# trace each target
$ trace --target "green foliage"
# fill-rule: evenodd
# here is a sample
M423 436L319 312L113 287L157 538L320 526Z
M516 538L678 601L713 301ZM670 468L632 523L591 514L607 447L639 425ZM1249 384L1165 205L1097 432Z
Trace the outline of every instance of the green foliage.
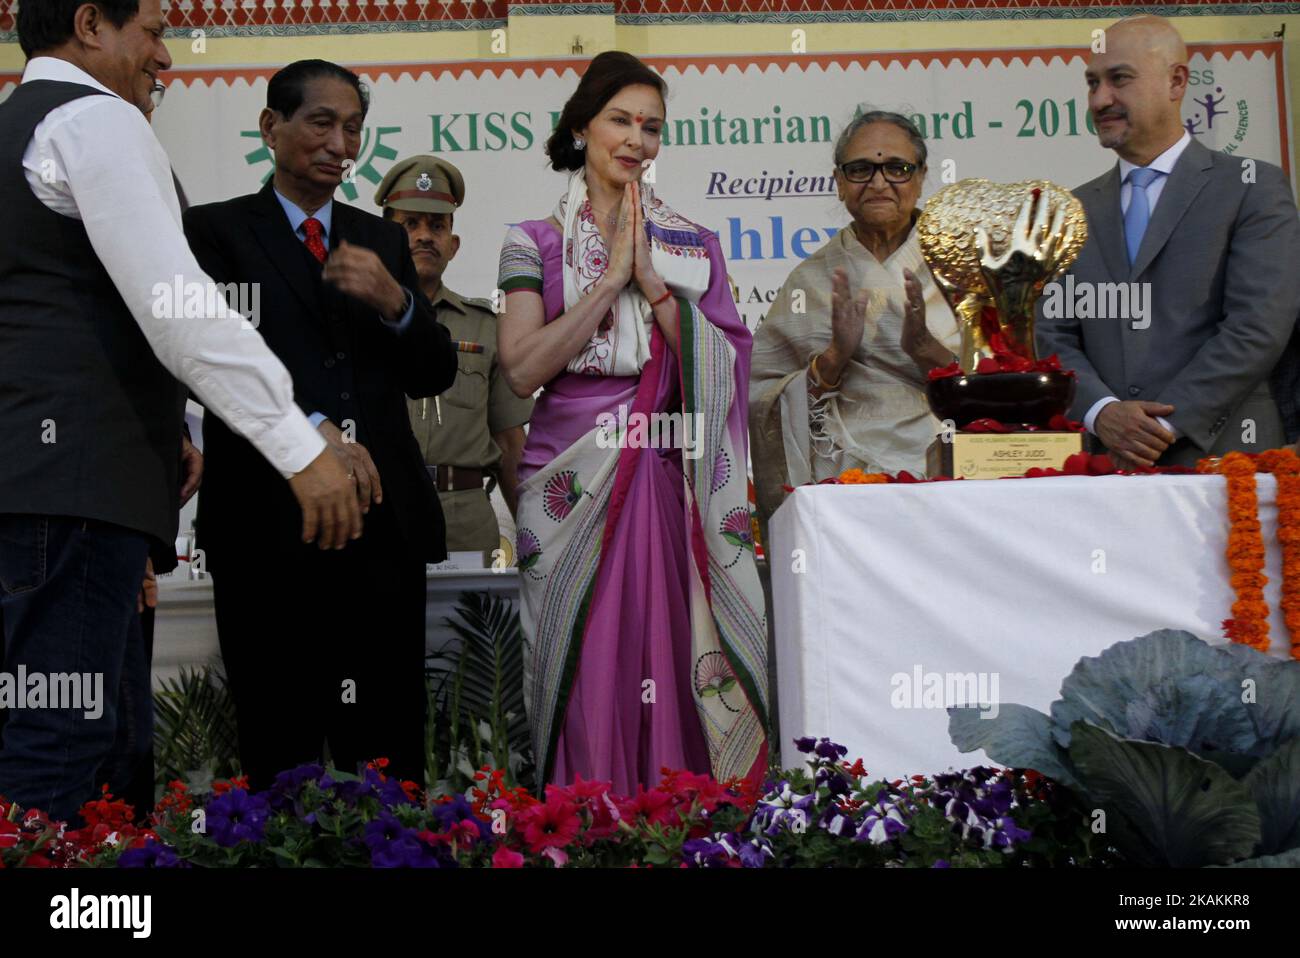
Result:
M1071 788L1104 825L1106 839L1131 863L1163 867L1186 867L1229 864L1256 856L1281 857L1300 848L1300 662L1277 660L1240 645L1213 647L1187 632L1163 630L1112 646L1098 657L1083 657L1062 684L1060 697L1046 716L1022 705L1002 704L997 718L990 719L977 709L950 709L949 735L961 751L983 750L995 761L1018 768L1031 768Z
M436 794L461 793L473 784L473 774L485 765L506 770L508 784L532 788L535 782L523 692L523 637L518 613L511 601L485 592L463 592L455 610L460 621L445 618L444 623L456 633L457 639L426 658L426 676L429 694L426 773L432 791Z
M205 789L214 778L227 778L237 774L239 768L237 731L234 704L223 677L213 666L206 666L199 670L182 669L178 678L165 680L154 692L154 750L157 785L164 786L172 780L182 780L195 789Z

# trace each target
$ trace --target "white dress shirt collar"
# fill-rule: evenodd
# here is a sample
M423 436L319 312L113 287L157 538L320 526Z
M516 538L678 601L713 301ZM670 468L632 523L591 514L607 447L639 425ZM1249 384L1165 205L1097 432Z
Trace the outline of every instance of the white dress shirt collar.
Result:
M1191 135L1185 129L1183 135L1168 149L1153 160L1146 168L1158 171L1166 175L1170 174L1182 153L1191 142ZM1119 162L1119 172L1121 183L1126 183L1131 171L1138 168L1135 164L1121 158Z
M44 80L77 83L92 87L114 96L119 96L94 78L94 77L71 62L58 57L40 56L28 60L21 82Z

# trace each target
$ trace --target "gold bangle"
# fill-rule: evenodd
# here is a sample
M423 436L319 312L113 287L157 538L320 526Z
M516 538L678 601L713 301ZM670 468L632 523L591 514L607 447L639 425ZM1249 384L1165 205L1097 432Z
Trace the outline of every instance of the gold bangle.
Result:
M833 383L826 383L822 378L816 366L817 361L822 355L822 353L817 353L812 356L809 366L810 375L815 385L820 389L824 391L831 391L839 388L842 383L842 377Z

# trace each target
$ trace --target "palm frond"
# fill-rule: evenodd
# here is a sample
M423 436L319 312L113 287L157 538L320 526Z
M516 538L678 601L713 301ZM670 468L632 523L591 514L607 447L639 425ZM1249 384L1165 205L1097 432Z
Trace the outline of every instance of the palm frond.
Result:
M454 610L461 621L443 620L457 638L426 658L426 677L430 691L429 781L455 780L464 761L475 767L486 764L509 770L512 784L531 784L531 753L523 696L523 637L517 610L510 600L484 592L464 592Z
M227 777L238 772L238 744L236 720L233 701L220 673L210 665L199 670L182 669L178 678L164 680L154 692L154 742L156 781L163 785L174 779L187 779L195 770L209 770L215 777Z

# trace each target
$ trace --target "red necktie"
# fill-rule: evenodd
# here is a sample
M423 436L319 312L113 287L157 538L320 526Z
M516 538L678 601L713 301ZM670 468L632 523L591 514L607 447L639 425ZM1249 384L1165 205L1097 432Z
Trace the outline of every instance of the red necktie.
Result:
M324 232L322 223L314 218L309 218L303 222L303 228L306 235L306 247L320 263L324 264L327 258L327 251L323 241Z

